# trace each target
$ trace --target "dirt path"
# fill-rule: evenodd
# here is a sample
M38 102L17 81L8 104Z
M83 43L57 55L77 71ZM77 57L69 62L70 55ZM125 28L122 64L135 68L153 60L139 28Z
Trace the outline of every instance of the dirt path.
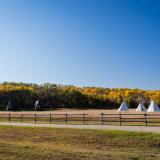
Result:
M66 128L83 129L90 129L107 130L115 130L132 131L145 132L160 133L160 127L143 126L119 126L103 125L64 125L60 124L62 125L56 124L39 124L23 123L12 123L0 122L0 125L4 125L19 126L37 127L45 127L62 128Z
M119 113L117 109L110 110L108 109L73 109L61 108L63 109L58 109L50 111L24 111L20 112L16 111L17 112L10 111L6 112L8 111L0 111L0 114L17 114L15 115L20 114L41 114L45 115L46 113L46 115L51 113L54 114L67 114L65 113L70 114L84 114L82 113L88 114L88 115L93 117L98 116L100 116L101 113L113 114L117 114ZM129 111L123 113L130 114L143 114L143 112L136 112L136 110L134 109L129 109ZM158 114L156 113L151 113L154 114Z

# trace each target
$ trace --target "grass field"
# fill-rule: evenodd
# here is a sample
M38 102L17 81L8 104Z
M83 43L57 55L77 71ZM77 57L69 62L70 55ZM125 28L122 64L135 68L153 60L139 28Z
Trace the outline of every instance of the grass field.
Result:
M88 160L136 160L140 159L141 160L145 159L149 160L156 159L160 159L160 134L142 133L131 132L117 131L107 131L89 130L67 129L45 128L18 127L5 126L0 126L0 160L19 160L23 159L30 160L41 160L45 159L64 160L81 160L79 159Z

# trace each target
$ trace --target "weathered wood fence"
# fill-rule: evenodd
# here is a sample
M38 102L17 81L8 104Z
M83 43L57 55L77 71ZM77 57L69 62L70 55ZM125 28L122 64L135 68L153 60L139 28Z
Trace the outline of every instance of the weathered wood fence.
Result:
M0 122L20 122L39 123L48 123L53 124L51 123L66 124L95 124L108 125L106 124L115 125L129 125L133 124L138 125L153 125L160 126L160 114L156 113L156 114L143 113L145 114L131 114L123 113L111 114L101 113L100 115L96 116L91 116L87 114L84 113L80 114L52 114L54 113L47 114L43 114L33 113L28 114L20 113L22 114L10 113L2 113L4 114L0 114Z
M102 120L101 119L102 124L101 122L102 125L106 123L107 122L118 122L119 124L119 125L131 123L142 124L147 126L147 125L151 124L155 123L153 124L159 124L160 126L160 114L146 114L148 113L140 114L126 114L122 113L116 114L105 114L103 113L101 114Z

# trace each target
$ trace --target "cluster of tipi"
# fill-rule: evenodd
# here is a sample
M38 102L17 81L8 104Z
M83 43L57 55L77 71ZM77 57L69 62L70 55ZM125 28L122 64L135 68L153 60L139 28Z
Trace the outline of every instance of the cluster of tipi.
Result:
M160 112L160 108L158 106L155 101L151 101L150 106L149 105L148 109L146 109L143 103L144 102L139 103L138 108L137 106L136 112ZM128 111L128 107L125 101L124 100L118 110L119 112Z

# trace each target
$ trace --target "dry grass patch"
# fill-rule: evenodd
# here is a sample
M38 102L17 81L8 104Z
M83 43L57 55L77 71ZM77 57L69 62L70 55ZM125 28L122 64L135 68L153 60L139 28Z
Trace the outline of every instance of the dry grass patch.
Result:
M93 130L71 129L42 128L22 127L0 126L0 156L2 160L18 160L22 159L31 160L37 159L42 160L42 159L71 160L81 160L79 159L88 160L108 160L112 159L116 160L125 159L123 160L136 159L147 159L151 160L160 158L160 134L142 133L131 132L121 131L107 131Z

